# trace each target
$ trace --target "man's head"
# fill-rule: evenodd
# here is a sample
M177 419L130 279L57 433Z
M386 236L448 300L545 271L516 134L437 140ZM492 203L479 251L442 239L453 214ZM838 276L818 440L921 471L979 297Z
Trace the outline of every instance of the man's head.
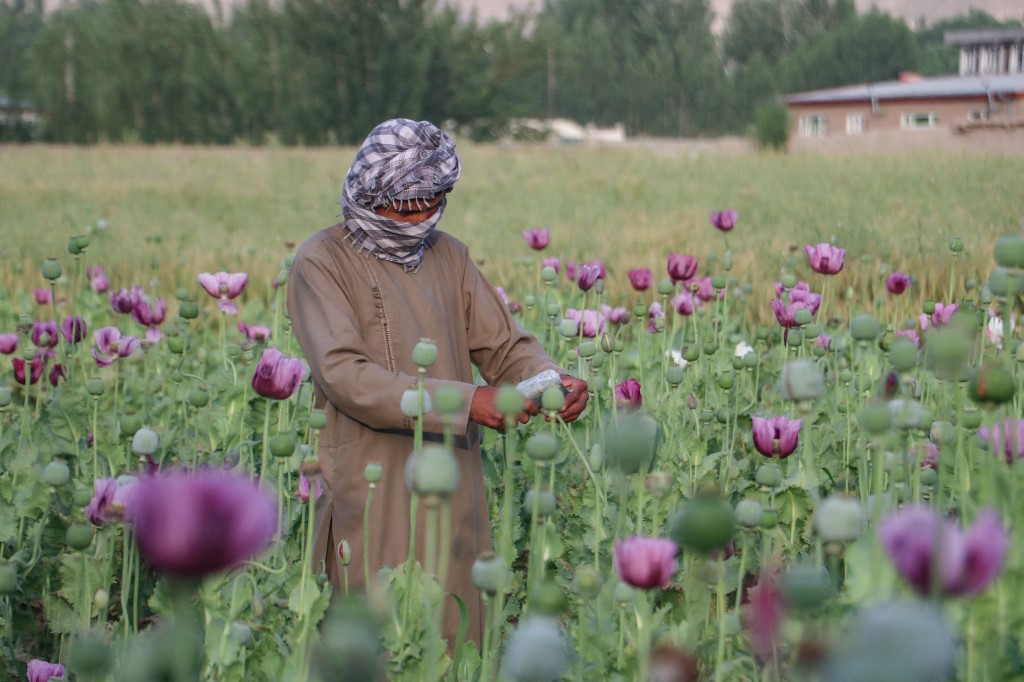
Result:
M375 127L361 146L347 175L341 201L345 222L356 244L383 259L399 263L408 269L418 269L425 247L424 242L436 226L446 205L446 198L461 174L461 165L452 139L432 123L405 119L391 119Z

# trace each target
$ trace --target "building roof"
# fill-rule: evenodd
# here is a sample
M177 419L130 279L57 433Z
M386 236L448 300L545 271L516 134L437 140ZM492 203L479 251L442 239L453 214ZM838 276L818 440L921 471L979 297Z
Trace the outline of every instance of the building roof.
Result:
M811 104L834 104L858 102L873 102L915 99L951 99L996 96L1011 96L1024 97L1024 73L974 76L948 76L905 81L887 81L797 93L785 96L785 102L790 105Z
M945 31L944 36L944 44L949 45L988 45L1019 42L1024 40L1024 28L1003 28L999 29L969 29Z

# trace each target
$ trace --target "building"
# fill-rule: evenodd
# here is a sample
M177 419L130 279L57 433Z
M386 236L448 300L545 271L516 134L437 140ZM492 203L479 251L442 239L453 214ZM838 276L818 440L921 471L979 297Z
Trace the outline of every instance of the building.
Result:
M5 97L0 97L0 142L27 142L34 138L38 132L42 118L41 114L35 106L25 101L15 101Z
M960 74L929 78L904 73L898 80L849 86L792 94L784 97L790 116L790 143L794 148L811 147L879 150L929 146L977 148L1024 151L1024 28L949 32L945 37L946 44L960 45Z

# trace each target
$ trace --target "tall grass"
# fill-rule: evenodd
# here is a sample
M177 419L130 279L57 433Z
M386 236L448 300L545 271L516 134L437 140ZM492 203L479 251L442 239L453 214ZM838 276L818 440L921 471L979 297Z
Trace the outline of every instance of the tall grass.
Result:
M957 277L985 279L991 264L990 244L999 236L1020 229L1024 157L939 153L898 156L830 156L707 152L676 144L639 143L621 147L553 146L475 146L462 141L463 174L441 225L464 241L498 285L531 254L518 233L533 226L551 226L553 243L544 254L575 261L601 258L609 265L608 293L625 295L627 268L648 267L663 277L666 256L673 251L696 255L710 273L727 244L737 251L732 275L764 292L791 255L799 275L807 271L800 245L831 240L848 249L847 260L872 256L880 276L891 262L918 278L914 299L944 298L951 261L947 247L949 237L963 236L968 250ZM254 290L266 294L284 256L314 230L335 223L340 207L335 203L355 149L30 146L0 149L0 221L4 236L0 250L0 285L8 292L41 284L36 266L45 256L64 256L67 239L101 218L109 225L85 260L104 264L115 287L139 281L161 295L194 283L194 272L248 269ZM726 236L708 226L708 212L733 207L741 214L737 228ZM845 273L839 286L856 284Z

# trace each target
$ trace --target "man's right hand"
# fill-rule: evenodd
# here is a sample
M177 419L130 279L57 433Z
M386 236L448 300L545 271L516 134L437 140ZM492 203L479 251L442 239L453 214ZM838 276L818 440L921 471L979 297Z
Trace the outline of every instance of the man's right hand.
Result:
M497 409L496 400L499 389L491 386L479 386L474 392L470 406L469 419L475 423L499 431L505 431L505 416ZM517 416L517 421L524 424L528 423L531 417L539 413L538 408L524 397L523 402L523 410Z

